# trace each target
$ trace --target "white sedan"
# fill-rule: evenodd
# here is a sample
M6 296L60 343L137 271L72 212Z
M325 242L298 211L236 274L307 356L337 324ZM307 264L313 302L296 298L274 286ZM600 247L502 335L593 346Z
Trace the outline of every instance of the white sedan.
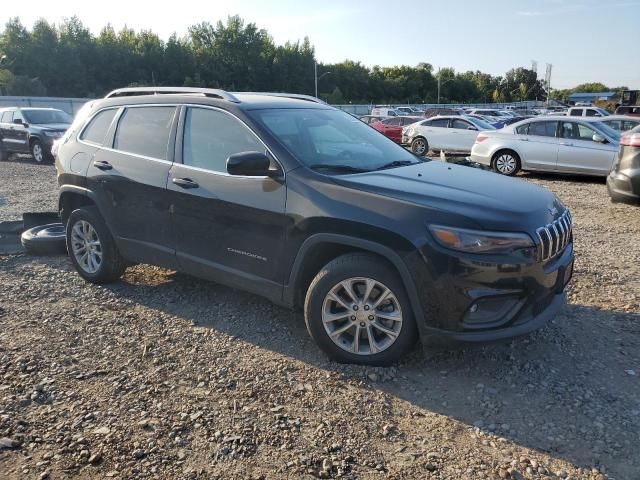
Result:
M506 175L514 175L521 170L525 170L607 176L617 157L620 135L597 119L544 116L519 122L499 130L479 132L471 151L470 160L491 167L499 173Z
M495 129L492 125L480 119L462 115L437 116L405 127L402 132L402 144L410 146L412 152L418 155L423 155L430 151L437 151L469 153L479 131Z

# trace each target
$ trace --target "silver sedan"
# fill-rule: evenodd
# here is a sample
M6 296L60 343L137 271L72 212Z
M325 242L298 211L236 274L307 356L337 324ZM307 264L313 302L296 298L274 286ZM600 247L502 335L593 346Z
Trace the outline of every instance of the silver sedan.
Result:
M603 176L607 176L618 155L619 133L598 121L579 118L546 116L519 122L499 130L479 132L471 151L470 160L489 166L499 173L506 175L514 175L521 170L541 171Z

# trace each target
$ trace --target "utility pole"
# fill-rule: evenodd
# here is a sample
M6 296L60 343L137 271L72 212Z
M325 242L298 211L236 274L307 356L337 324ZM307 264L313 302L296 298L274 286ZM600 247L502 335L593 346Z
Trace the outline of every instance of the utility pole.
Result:
M547 105L547 109L549 105L549 98L551 89L550 84L551 84L551 80L552 64L548 63L546 65L545 82L547 97L546 101Z
M438 69L437 78L437 104L440 104L441 79L440 74L440 68Z
M318 98L318 84L317 67L317 63L318 62L314 61L314 69L315 87L315 97Z

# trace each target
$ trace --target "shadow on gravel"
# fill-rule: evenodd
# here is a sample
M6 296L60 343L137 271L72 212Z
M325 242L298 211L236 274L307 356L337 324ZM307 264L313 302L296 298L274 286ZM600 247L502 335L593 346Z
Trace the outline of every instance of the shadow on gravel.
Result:
M564 313L540 331L514 341L471 348L423 352L419 348L394 368L367 368L329 362L308 336L301 313L280 308L256 296L176 273L162 276L163 281L152 285L145 283L146 275L139 269L129 269L123 282L106 287L129 300L190 321L197 326L209 328L322 369L362 379L374 388L403 400L423 414L436 413L460 421L500 447L502 437L520 445L565 459L583 468L604 464L609 473L628 479L640 467L634 464L634 451L640 441L640 391L634 366L617 362L640 347L640 315L569 304Z
M604 177L581 175L567 174L563 174L547 172L535 172L529 171L527 172L521 172L518 176L524 179L537 179L551 181L569 181L573 183L592 184L606 184L606 178Z

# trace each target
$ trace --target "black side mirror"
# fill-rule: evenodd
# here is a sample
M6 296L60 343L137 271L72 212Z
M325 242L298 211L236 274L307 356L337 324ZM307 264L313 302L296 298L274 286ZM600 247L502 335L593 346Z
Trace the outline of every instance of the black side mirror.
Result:
M468 129L466 130L472 130L477 131L477 128L471 126L466 128Z
M26 126L26 122L20 119L13 119L13 122L11 123L22 126Z
M249 176L273 176L277 174L277 170L270 170L271 161L263 152L249 151L247 152L243 152L232 155L228 158L226 163L227 167L227 172L232 175Z

